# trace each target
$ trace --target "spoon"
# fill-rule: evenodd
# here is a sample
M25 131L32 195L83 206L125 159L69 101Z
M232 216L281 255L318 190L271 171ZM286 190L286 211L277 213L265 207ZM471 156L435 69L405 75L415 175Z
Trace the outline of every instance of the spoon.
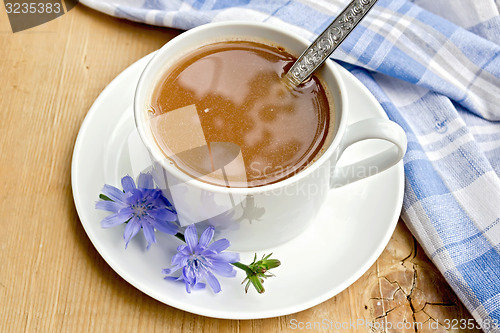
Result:
M285 75L294 86L297 86L307 79L321 64L326 61L332 53L352 31L378 0L352 0L340 14L335 19L316 39L302 54L292 66L289 71Z

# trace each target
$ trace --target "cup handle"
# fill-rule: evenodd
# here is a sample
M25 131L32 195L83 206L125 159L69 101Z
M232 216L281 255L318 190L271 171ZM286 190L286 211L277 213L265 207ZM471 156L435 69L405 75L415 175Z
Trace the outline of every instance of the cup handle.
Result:
M332 176L330 182L330 187L334 188L346 185L353 182L379 173L393 166L399 162L405 154L407 145L407 139L404 130L398 125L390 120L378 118L370 118L355 123L348 126L339 149L339 159L347 147L359 141L370 139L379 139L389 141L395 145L379 153L360 161L346 166L336 167L332 170Z

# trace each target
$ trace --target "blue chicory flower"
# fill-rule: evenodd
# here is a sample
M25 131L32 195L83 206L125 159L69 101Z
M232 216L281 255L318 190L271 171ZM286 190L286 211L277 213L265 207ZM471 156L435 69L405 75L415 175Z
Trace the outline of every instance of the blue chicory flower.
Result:
M205 229L198 242L198 235L194 225L191 225L186 228L184 235L186 245L182 245L177 248L177 252L172 259L172 268L162 270L164 274L171 274L182 268L182 275L178 277L168 276L164 278L168 280L184 281L188 294L193 289L200 289L206 286L202 281L206 281L215 293L221 292L221 285L213 273L226 277L233 277L237 274L232 264L239 261L239 254L230 252L222 252L230 246L230 242L226 239L220 239L210 244L214 234L214 227L210 226Z
M104 218L101 222L102 228L108 228L116 226L123 223L127 223L123 236L127 246L129 242L139 231L142 228L144 236L148 244L146 249L149 249L152 243L156 243L155 229L168 234L175 235L178 231L178 226L174 222L177 218L177 214L170 203L163 195L161 190L154 188L153 177L148 173L141 173L138 178L137 188L131 176L126 176L121 179L123 191L111 185L104 185L102 192L111 200L98 201L95 208L115 213Z

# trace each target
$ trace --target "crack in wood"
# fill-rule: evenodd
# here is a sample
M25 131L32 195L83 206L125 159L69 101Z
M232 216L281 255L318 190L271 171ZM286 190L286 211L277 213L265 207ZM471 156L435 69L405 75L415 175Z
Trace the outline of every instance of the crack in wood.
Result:
M385 313L384 314L374 318L376 321L376 319L380 319L386 317L388 313L389 313L397 309L400 306L390 309Z
M407 256L401 260L401 263L404 267L404 263L411 257L410 262L412 262L412 260L416 258L417 254L418 244L415 237L413 235L412 237L412 242L413 240L412 248ZM413 253L413 257L412 255Z
M426 311L429 306L444 307L456 307L455 303L444 301L426 300L421 298L427 295L429 287L434 285L429 283L433 279L426 278L424 268L418 264L418 244L415 237L412 236L411 245L411 249L405 257L399 260L400 269L391 270L384 275L378 262L376 266L377 286L378 296L370 297L368 301L372 301L374 314L373 321L383 321L383 332L387 332L387 323L395 318L405 323L412 322L412 331L418 333L423 324L432 321L439 321ZM415 323L419 323L420 316L420 326ZM378 312L375 308L379 308ZM422 286L424 290L420 289Z
M413 276L412 285L409 295L407 295L407 299L411 310L412 312L412 318L414 323L418 321L417 320L415 316L415 308L412 299L412 295L416 287L417 275L417 269L414 263L413 265L414 272ZM419 329L415 328L414 331L417 332L418 330Z
M364 305L366 320L371 321L373 326L367 331L381 333L410 332L421 333L446 333L445 321L457 318L471 318L464 306L460 302L441 274L435 267L419 246L416 238L409 234L397 229L393 240L382 254L365 280L367 290ZM480 332L478 329L466 333ZM397 325L404 326L402 330ZM398 226L399 229L404 228L404 226Z

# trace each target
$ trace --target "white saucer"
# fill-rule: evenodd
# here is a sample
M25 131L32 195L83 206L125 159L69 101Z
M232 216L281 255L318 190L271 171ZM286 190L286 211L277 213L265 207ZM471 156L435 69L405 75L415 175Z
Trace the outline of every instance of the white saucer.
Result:
M139 234L133 239L125 251L122 226L111 229L102 229L99 222L108 213L93 209L105 182L117 186L120 178L131 172L127 146L124 142L134 129L133 117L131 108L136 84L142 71L152 55L148 55L129 67L110 83L97 99L82 124L75 146L72 164L72 186L75 203L82 225L98 252L117 273L136 288L156 299L175 308L210 317L233 319L253 319L279 316L294 313L316 305L336 295L358 279L376 260L387 244L397 223L403 199L404 178L402 162L383 173L332 191L317 219L301 236L281 246L272 249L273 257L280 259L283 264L273 272L276 276L265 281L266 293L259 295L251 288L246 295L241 283L245 276L239 269L236 278L220 278L222 291L215 295L210 289L200 290L187 295L183 284L164 280L161 270L170 266L170 260L180 242L173 236L158 233L158 242L147 252L144 238ZM387 118L379 104L362 84L346 70L341 70L348 93L350 109L349 122L371 117ZM348 163L369 151L382 149L381 143L375 141L360 144L350 148L340 162ZM254 253L241 253L241 262L250 264Z

